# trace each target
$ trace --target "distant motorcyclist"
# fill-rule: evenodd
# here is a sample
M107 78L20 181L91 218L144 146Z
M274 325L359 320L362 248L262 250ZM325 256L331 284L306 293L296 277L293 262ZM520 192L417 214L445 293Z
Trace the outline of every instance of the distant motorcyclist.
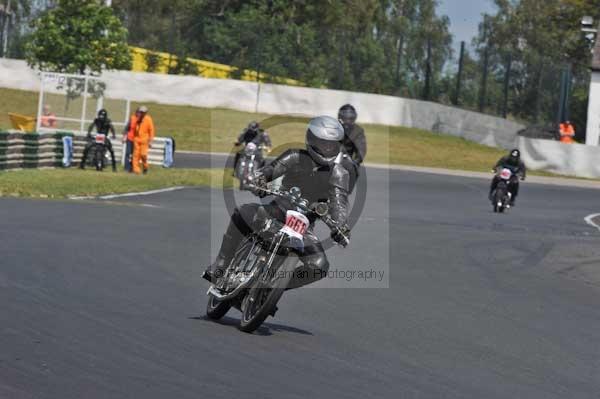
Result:
M338 119L344 128L344 137L343 144L344 152L349 156L353 163L354 167L351 180L351 192L353 188L358 175L359 168L366 156L367 150L367 144L364 130L360 125L356 124L357 114L355 107L350 104L345 104L338 110Z
M109 132L112 133L112 138L115 139L115 130L111 120L108 117L108 113L104 108L98 111L97 116L89 127L86 138L88 142L85 147L83 153L80 165L80 169L85 169L85 163L90 149L95 145L92 139L92 131L96 128L96 134L105 135L105 145L111 156L112 166L113 171L116 171L116 163L114 153L111 142L108 137Z
M255 173L254 180L256 185L261 186L282 176L281 190L288 190L293 187L299 187L303 197L312 202L329 201L330 215L340 227L344 235L349 236L347 224L349 184L349 166L342 163L350 161L342 155L343 127L335 118L323 116L312 119L309 123L306 134L306 149L289 149L271 163ZM252 232L250 225L255 217L259 217L259 204L245 204L235 209L215 262L206 271L204 277L212 281L221 276L234 256L234 252L245 236ZM322 245L318 238L313 234L311 228L305 237L305 245L301 258L303 265L296 272L288 288L293 288L310 283L325 277L329 264ZM270 216L284 222L286 213L286 204L277 199L263 207ZM339 243L344 241L343 235L333 234L332 238ZM255 191L257 195L263 196L261 191Z
M243 145L244 147L249 143L254 143L258 147L262 146L264 150L268 153L272 145L271 140L267 132L261 128L258 122L252 121L240 134L234 144L236 146ZM235 155L233 168L236 170L239 159L244 148ZM259 150L257 159L261 166L265 163L262 155L262 151Z
M525 180L526 176L526 167L524 163L520 158L520 152L517 148L510 151L509 155L502 157L496 164L493 171L495 173L504 168L509 169L512 173L512 174L509 186L509 191L511 195L510 207L514 206L516 198L519 192L519 180ZM490 201L495 190L501 178L496 174L493 179L490 188L489 196Z

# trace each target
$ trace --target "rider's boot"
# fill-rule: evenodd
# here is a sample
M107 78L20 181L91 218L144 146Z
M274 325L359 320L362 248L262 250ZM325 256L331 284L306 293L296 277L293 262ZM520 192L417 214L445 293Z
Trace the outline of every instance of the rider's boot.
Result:
M202 276L205 279L212 283L216 283L217 279L223 276L225 270L233 258L235 251L242 238L241 233L235 234L230 234L229 228L228 232L224 234L222 244L218 254L215 260L205 271Z

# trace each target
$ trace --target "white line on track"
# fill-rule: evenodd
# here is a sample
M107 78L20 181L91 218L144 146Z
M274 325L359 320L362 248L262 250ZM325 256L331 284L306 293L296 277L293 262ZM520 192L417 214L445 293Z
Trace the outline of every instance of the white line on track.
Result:
M108 200L118 198L130 197L137 196L144 196L169 192L180 190L186 188L183 186L177 186L163 189L152 190L143 192L134 192L130 193L118 194L99 196L72 196L68 199L76 200L99 199L104 200Z
M593 220L598 217L600 216L600 213L595 213L597 214L592 214L585 217L584 219L587 224L599 230L600 232L600 225L596 224Z

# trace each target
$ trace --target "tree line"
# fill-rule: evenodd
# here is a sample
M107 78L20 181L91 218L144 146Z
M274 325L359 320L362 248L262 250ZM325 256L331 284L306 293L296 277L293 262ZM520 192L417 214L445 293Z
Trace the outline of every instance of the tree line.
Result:
M300 1L296 0L244 1L229 0L175 1L155 1L149 8L136 0L114 0L113 5L129 29L130 41L142 47L170 52L180 56L191 56L266 73L274 79L278 76L299 80L310 86L412 96L422 96L427 79L431 85L439 79L451 54L452 37L449 32L449 19L436 14L437 0L354 0ZM427 46L431 48L427 75ZM153 24L143 23L151 17Z
M309 86L393 95L435 101L537 123L555 121L561 77L567 75L572 83L570 109L573 118L580 126L585 119L590 57L590 45L581 34L579 22L583 15L600 16L597 0L495 0L495 15L482 16L478 34L461 54L454 54L449 17L439 14L437 0L112 0L111 12L127 30L121 30L113 19L107 19L111 29L101 42L95 48L105 49L106 41L122 41L151 50L168 52L182 58L193 57L258 71L275 81L280 77L296 79ZM21 21L28 26L19 30L24 37L13 50L16 56L50 57L42 39L43 31L56 26L40 21L61 7L89 8L88 14L95 16L100 14L89 11L103 3L98 0L37 0L37 6L21 6ZM128 64L118 51L104 51L106 58L121 60L115 67L124 67ZM68 18L82 18L85 22L70 25L89 26L85 12L70 10ZM171 73L194 73L194 69L182 65ZM85 59L85 63L109 66L104 60ZM80 70L82 55L74 51L68 57L78 58ZM65 41L60 32L54 32L53 40ZM43 16L28 19L26 15L38 12ZM35 41L36 32L42 30Z

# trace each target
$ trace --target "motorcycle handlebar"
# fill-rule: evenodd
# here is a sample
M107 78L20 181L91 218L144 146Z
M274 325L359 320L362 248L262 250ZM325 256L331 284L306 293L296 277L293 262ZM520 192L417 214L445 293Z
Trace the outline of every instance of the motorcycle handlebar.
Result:
M349 238L340 227L336 221L332 219L329 214L321 215L317 214L315 210L311 209L309 205L309 201L303 198L294 196L288 192L276 190L273 190L250 183L248 186L251 190L262 191L268 195L272 195L287 199L295 206L308 213L316 214L336 235L340 235L343 242L339 244L345 247L351 242Z

